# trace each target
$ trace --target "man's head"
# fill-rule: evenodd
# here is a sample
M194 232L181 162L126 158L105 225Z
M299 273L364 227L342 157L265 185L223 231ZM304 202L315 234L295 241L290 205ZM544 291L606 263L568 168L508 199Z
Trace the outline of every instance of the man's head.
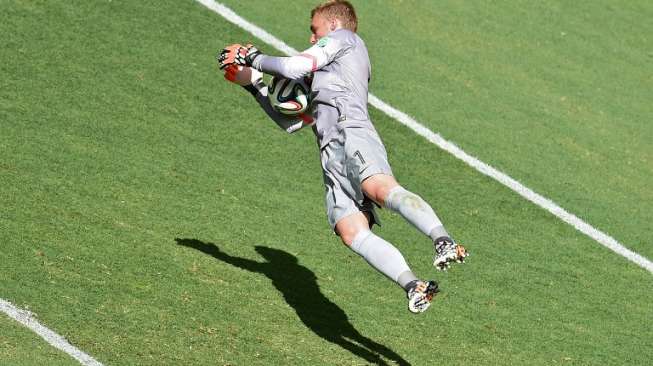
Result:
M357 18L354 7L347 0L329 0L315 7L311 12L311 43L315 43L321 38L325 36L329 33L337 29L343 28L351 30L353 32L357 32Z

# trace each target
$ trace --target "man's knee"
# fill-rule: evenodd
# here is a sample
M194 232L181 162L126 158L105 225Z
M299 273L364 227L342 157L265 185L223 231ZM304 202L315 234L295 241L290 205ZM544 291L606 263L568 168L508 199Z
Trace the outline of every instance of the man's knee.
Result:
M363 230L368 230L368 227L354 226L355 227L349 226L345 226L337 231L338 235L339 235L342 242L347 246L351 246L354 240L359 233Z
M357 233L351 233L347 232L349 233L339 233L340 238L343 244L348 245L346 246L351 246L354 240Z
M369 177L362 183L362 187L364 194L378 204L384 206L388 193L393 189L399 185L393 176L384 174L379 174Z
M359 233L364 230L369 230L369 219L366 213L360 212L355 214L348 216L340 220L336 225L336 232L340 237L343 243L348 246L351 246L354 240Z

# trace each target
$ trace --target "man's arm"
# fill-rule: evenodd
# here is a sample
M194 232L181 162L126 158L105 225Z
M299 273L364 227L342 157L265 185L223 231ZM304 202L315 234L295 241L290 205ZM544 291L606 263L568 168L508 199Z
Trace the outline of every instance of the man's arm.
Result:
M325 66L347 51L351 45L334 38L327 36L322 38L310 48L295 56L285 57L276 57L263 54L255 47L251 45L244 46L237 44L228 46L219 54L218 61L221 68L234 64L251 67L262 72L273 75L279 75L291 79L297 79L305 76Z
M326 36L319 40L318 42L308 49L295 56L285 57L278 57L265 55L260 53L251 59L251 64L253 68L266 73L276 75L281 75L287 78L296 79L306 76L310 73L320 69L330 63L346 51L349 47L338 40Z
M305 114L301 114L297 116L290 116L282 114L275 110L271 105L268 98L268 92L267 87L261 79L258 82L248 85L242 87L252 94L258 103L268 116L282 129L289 133L295 132L308 125L312 125L313 119L310 115Z
M301 114L297 116L290 116L282 114L275 110L271 105L268 98L268 89L262 80L262 74L255 70L245 67L239 67L235 65L229 65L225 70L225 79L241 86L250 93L265 112L279 127L289 133L293 133L306 126L312 124L313 120L309 115Z

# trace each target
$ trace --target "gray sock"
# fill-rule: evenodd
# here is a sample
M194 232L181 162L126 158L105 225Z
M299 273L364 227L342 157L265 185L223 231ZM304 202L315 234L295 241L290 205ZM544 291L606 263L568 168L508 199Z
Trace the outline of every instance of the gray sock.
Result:
M429 237L434 241L439 238L442 237L449 237L449 235L445 229L444 226L439 226L435 228L430 232Z
M351 248L353 251L360 255L373 267L404 288L410 282L417 279L408 266L402 254L390 243L372 233L371 231L363 230L357 234L352 243Z
M390 191L385 200L385 207L393 211L398 213L405 219L423 233L428 236L433 240L442 236L449 236L442 223L429 204L425 202L422 198L398 185Z

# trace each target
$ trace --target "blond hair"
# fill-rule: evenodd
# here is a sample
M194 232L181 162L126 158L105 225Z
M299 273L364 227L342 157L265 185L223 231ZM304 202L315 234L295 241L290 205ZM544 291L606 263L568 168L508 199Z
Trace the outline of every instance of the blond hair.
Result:
M342 27L355 32L357 31L357 18L355 10L353 6L349 1L343 0L329 0L315 7L311 12L311 19L316 15L322 15L325 19L330 20L336 19L340 21Z

